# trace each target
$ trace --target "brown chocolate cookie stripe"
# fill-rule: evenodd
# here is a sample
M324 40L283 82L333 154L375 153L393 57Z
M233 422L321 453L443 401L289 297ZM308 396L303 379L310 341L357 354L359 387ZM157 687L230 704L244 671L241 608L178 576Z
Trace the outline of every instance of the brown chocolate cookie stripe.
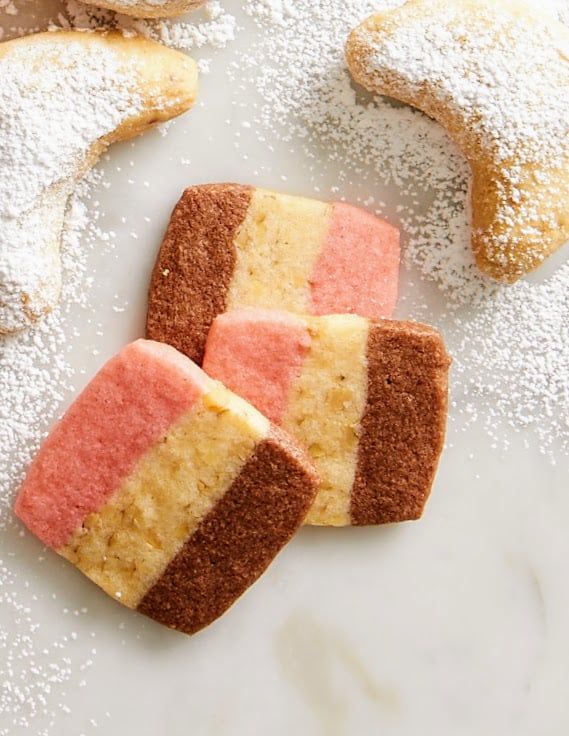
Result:
M386 321L371 324L367 347L368 369L368 399L362 422L355 479L351 495L351 522L355 525L377 524L416 519L420 517L431 488L444 440L447 408L447 379L450 362L441 337L435 330L415 323Z
M138 610L164 624L189 634L196 632L216 619L261 575L274 557L290 539L301 524L315 496L318 482L315 472L302 453L285 434L274 428L268 438L260 442L234 482L167 567L162 575L140 602Z
M153 270L149 292L146 331L147 338L170 344L201 365L207 333L214 317L225 310L228 291L235 267L236 256L233 240L245 217L252 195L253 187L232 184L215 184L191 187L186 190L174 209Z

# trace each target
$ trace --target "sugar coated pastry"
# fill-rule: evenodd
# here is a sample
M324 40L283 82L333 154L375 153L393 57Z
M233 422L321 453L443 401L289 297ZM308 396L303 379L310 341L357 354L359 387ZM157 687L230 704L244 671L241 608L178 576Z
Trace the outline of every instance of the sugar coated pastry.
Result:
M374 92L389 95L417 107L441 123L466 155L472 168L472 245L479 268L494 278L511 283L534 269L569 239L569 30L556 20L519 0L410 0L399 8L374 14L352 32L347 45L347 61L355 80Z
M161 18L178 16L198 8L204 4L205 0L81 0L85 3L112 10L121 14L134 16L140 18Z
M238 310L217 316L208 337L203 369L248 400L307 447L320 477L319 491L306 523L325 525L364 525L418 519L429 494L443 444L446 421L448 359L441 336L432 328L412 322L371 321L356 315L305 316L266 310Z
M180 114L190 107L196 95L197 72L195 63L183 54L142 38L125 37L121 34L70 31L35 34L0 44L0 252L0 333L17 331L32 324L56 305L61 288L60 241L66 204L74 185L110 143L133 137L155 124Z
M218 617L254 582L302 522L315 495L317 483L312 466L301 450L255 409L219 384L170 346L141 340L127 346L104 366L52 430L29 469L15 505L16 513L40 540L66 558L114 598L170 627L192 634Z
M328 203L235 184L217 184L192 187L186 190L174 210L154 268L150 288L147 321L147 337L172 344L200 364L207 334L215 315L230 309L245 307L281 309L318 315L335 312L355 313L374 318L391 316L397 297L399 258L399 234L396 228L363 210L343 203Z

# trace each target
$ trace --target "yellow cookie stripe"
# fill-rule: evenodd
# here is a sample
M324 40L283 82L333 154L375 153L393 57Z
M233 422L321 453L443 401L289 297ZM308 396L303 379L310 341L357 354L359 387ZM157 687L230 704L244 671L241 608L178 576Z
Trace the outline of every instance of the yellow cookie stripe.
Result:
M99 511L87 517L82 527L67 545L58 551L109 594L128 606L135 607L169 562L236 478L258 442L268 434L269 422L245 402L216 383L212 382L213 389L200 399L195 406L172 427L162 441L145 454L133 471L111 498Z
M245 218L235 238L236 264L228 299L228 309L251 306L306 312L309 306L309 284L315 262L327 236L332 210L332 205L305 198L288 196L264 190L255 189Z
M367 349L368 321L355 315L336 315L332 317L305 318L311 337L311 347L300 374L291 388L288 409L281 425L292 434L307 448L321 479L318 494L306 519L306 524L339 526L350 524L350 497L355 475L360 423L367 399Z

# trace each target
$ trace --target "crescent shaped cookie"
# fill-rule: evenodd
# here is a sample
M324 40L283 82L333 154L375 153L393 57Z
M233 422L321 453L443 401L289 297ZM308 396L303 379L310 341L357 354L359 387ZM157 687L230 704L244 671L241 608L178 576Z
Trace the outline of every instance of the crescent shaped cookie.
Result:
M188 187L174 209L153 270L148 299L147 337L170 344L201 364L208 329L217 314L235 308L258 307L313 314L348 312L374 318L391 316L397 299L399 262L399 232L395 227L364 210L341 202L330 203L237 184L215 184Z
M204 0L83 0L86 4L93 5L111 10L121 14L134 16L140 18L162 18L178 16L198 8L206 1Z
M140 339L126 347L102 368L48 435L30 467L15 504L15 512L40 540L70 561L113 598L173 628L192 634L222 614L261 574L302 523L316 492L316 475L307 457L292 440L251 406L205 374L201 369L169 346Z
M440 334L430 327L416 323L387 320L372 321L355 315L334 315L315 317L265 310L237 310L216 317L208 337L203 369L247 400L306 447L320 478L319 491L306 521L310 524L333 526L383 524L420 518L430 492L444 440L447 409L447 380L450 361Z
M401 7L371 16L351 33L345 54L354 79L371 91L391 96L418 108L442 124L467 157L472 169L472 247L480 270L500 281L513 282L534 269L569 239L569 30L552 18L541 14L514 0L410 0Z
M0 333L18 331L30 325L51 310L57 303L61 287L60 240L67 200L77 179L92 165L109 144L136 136L158 122L167 120L187 110L196 98L197 72L195 63L184 55L142 38L123 36L117 33L69 32L52 32L32 35L0 44L0 257Z

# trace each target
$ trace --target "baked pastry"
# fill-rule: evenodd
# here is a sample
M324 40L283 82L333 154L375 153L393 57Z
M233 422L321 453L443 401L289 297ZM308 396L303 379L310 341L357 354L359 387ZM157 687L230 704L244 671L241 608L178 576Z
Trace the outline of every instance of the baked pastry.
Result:
M305 316L266 310L240 310L219 315L213 323L206 345L203 369L249 401L303 444L315 464L320 480L319 492L305 522L320 525L362 525L404 521L420 517L432 485L444 438L447 408L447 375L450 362L439 334L432 328L412 322L372 321L355 315Z
M148 302L147 337L171 344L197 362L201 363L207 332L216 315L231 308L260 307L310 313L353 312L371 317L391 317L397 296L399 257L399 234L396 228L363 210L343 203L328 203L235 184L215 184L192 187L186 190L174 210L153 271Z
M189 109L196 95L197 71L195 63L184 55L148 40L119 34L69 31L35 34L0 44L0 259L0 333L17 331L32 324L56 305L61 288L60 241L66 204L75 183L96 160L110 143L133 137L158 122L169 119Z
M178 16L194 10L204 4L205 0L82 0L82 2L111 10L124 15L134 16L140 18L162 18Z
M317 483L312 466L294 442L244 401L230 392L170 346L141 340L127 346L104 366L51 431L29 469L15 504L16 513L41 541L68 559L105 591L120 602L184 633L193 633L216 619L254 582L302 522L315 494Z
M347 62L355 80L371 91L392 96L425 112L444 126L466 156L472 169L472 246L480 270L497 279L511 283L537 267L569 238L569 30L562 24L519 0L409 0L403 6L371 16L352 32L347 43Z

